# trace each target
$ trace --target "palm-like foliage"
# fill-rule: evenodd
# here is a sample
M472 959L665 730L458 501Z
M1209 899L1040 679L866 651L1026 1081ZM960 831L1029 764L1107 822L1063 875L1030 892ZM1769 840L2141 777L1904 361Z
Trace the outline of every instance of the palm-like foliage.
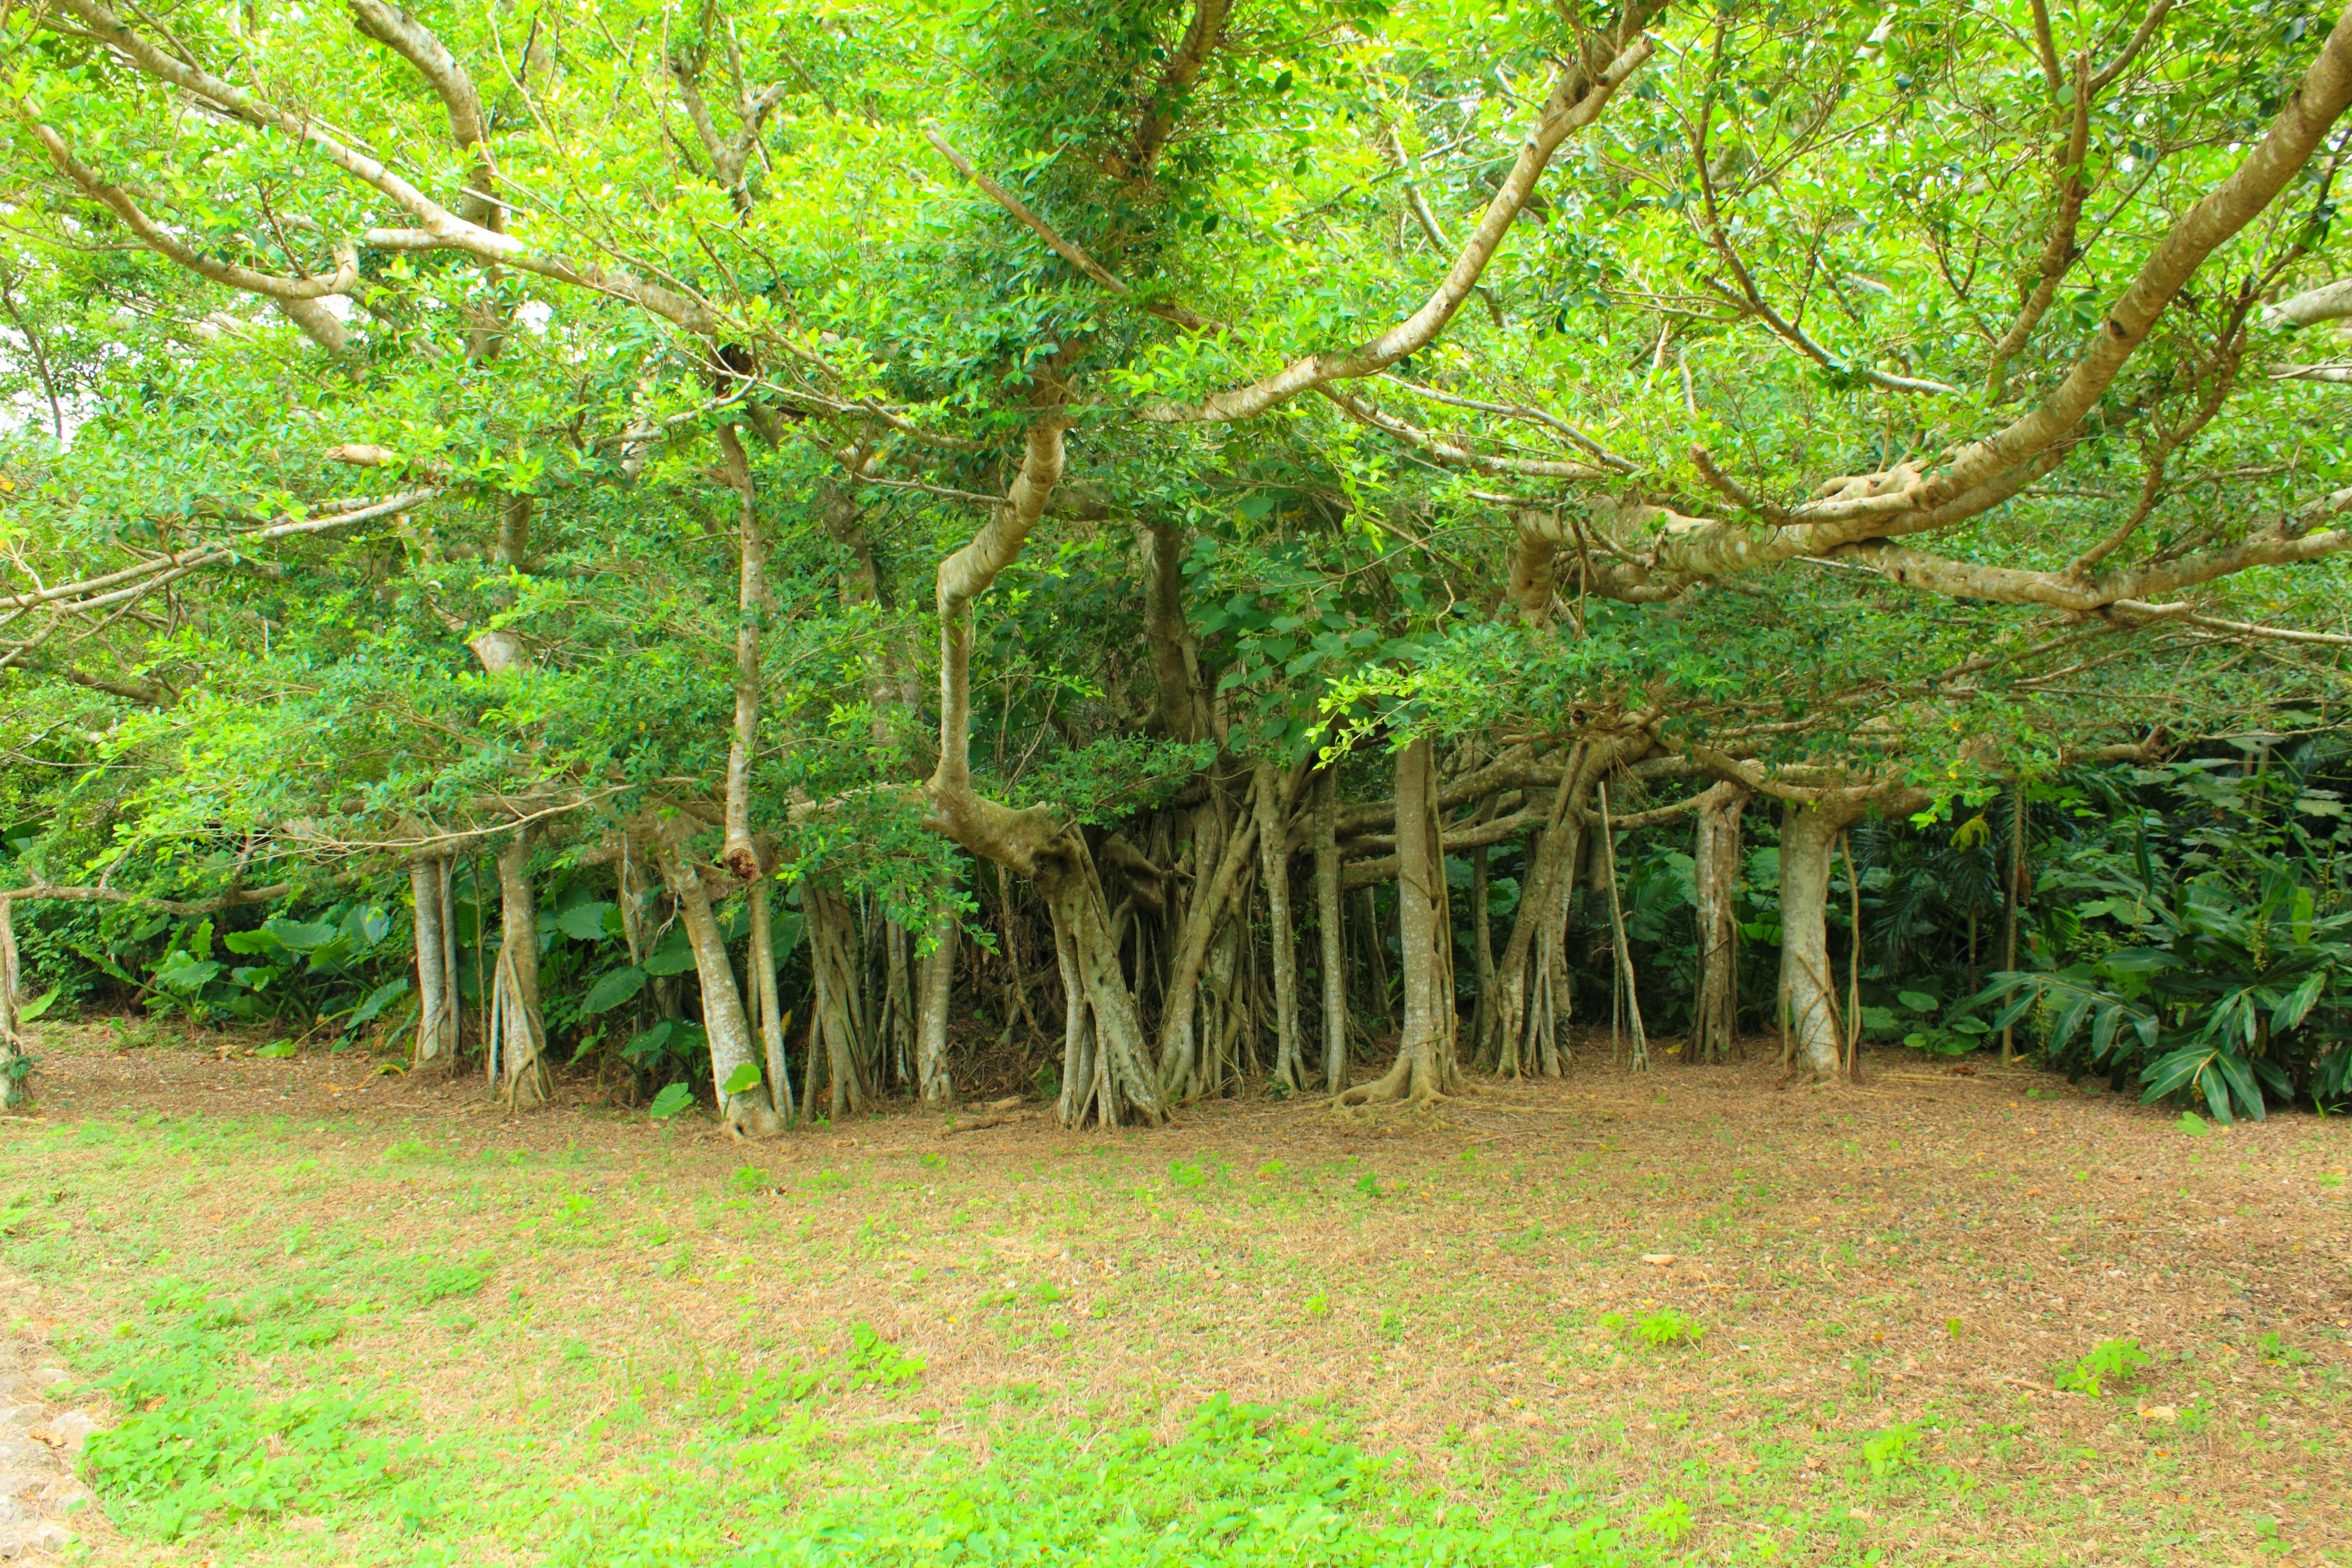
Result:
M2137 883L2115 879L2110 890L2137 916L2147 941L2055 972L1999 973L1970 1005L2007 1001L1993 1027L2046 1007L2045 1049L2062 1063L2106 1070L2120 1080L2136 1063L2147 1100L2200 1092L2219 1121L2264 1114L2266 1099L2292 1100L2301 1075L2322 1100L2344 1096L2352 1054L2352 909L2322 915L2313 889L2284 857L2266 857L2251 900L2219 871L2194 876L2177 902L2147 878Z

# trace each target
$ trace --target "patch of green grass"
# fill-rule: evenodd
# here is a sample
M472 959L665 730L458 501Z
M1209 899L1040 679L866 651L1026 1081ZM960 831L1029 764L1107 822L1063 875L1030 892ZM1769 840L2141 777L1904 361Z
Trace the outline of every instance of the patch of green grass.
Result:
M2095 1397L2104 1394L2106 1380L2128 1381L2141 1369L2151 1364L2152 1358L2142 1351L2137 1339L2116 1338L2099 1342L2087 1354L2055 1375L2053 1384L2063 1391L2078 1393Z
M1613 1568L1657 1560L1575 1496L1510 1496L1482 1510L1450 1504L1327 1425L1215 1395L1192 1410L1180 1436L1162 1441L1149 1427L1015 1423L989 1432L983 1458L955 1444L934 1445L920 1461L862 1478L864 1484L800 1503L807 1451L790 1444L739 1447L696 1473L653 1472L578 1495L547 1556L551 1568L667 1568L688 1563L908 1568L950 1563L1082 1563L1097 1568L1184 1563L1312 1563L1341 1568L1448 1563L1495 1568ZM1677 1529L1670 1510L1657 1510L1650 1528L1663 1541Z

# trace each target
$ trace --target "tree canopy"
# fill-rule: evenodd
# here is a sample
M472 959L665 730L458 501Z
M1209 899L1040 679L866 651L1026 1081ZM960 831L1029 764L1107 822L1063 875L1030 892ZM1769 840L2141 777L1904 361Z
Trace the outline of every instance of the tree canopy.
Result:
M1378 1098L1446 1093L1458 1051L1535 1071L1565 997L1570 900L1629 811L1635 826L1781 801L1780 1017L1810 1070L1830 1071L1861 1004L1826 973L1832 845L1869 816L1936 815L2084 763L2340 728L2352 553L2351 268L2333 217L2352 142L2352 17L2310 4L1555 5L1492 12L1432 3L827 5L787 15L635 0L407 9L55 0L9 11L4 312L6 784L18 895L199 917L409 883L420 1058L457 1050L466 998L509 1094L543 1093L548 1008L531 883L593 871L641 985L672 918L692 950L696 1000L658 1010L708 1036L712 1093L742 1128L788 1112L777 944L809 943L808 1079L840 1114L888 1075L940 1099L953 994L995 963L1062 980L1064 1119L1150 1120L1218 1087L1267 1018L1277 1079ZM1402 988L1395 1071L1349 1089L1345 983L1394 959ZM1502 954L1461 930L1450 888L1510 854L1518 900ZM1350 951L1342 906L1376 885L1387 949ZM499 862L498 976L463 973L492 947L485 856Z

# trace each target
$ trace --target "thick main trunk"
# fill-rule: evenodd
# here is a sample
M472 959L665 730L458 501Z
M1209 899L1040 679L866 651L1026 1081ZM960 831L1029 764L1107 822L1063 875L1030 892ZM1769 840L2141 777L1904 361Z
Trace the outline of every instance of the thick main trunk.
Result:
M1295 946L1291 909L1286 833L1285 829L1280 771L1269 763L1260 763L1256 771L1256 821L1261 858L1261 877L1267 893L1277 1043L1274 1077L1294 1090L1302 1087L1306 1078L1299 1037Z
M860 969L855 919L839 887L812 878L803 882L803 907L815 985L815 1009L826 1062L830 1115L835 1121L866 1110L872 1089L866 1078L866 1039L862 1019Z
M1322 1079L1327 1091L1335 1094L1346 1087L1348 1042L1348 992L1339 864L1336 840L1337 769L1326 767L1317 775L1314 848L1318 916L1322 973L1323 1020Z
M1188 906L1163 998L1157 1060L1164 1090L1171 1096L1188 1098L1196 1090L1201 1045L1200 984L1212 944L1257 839L1257 824L1254 818L1245 820L1225 842L1211 873ZM1196 872L1210 869L1201 859L1196 859Z
M1826 902L1834 846L1848 819L1820 808L1790 805L1782 825L1780 864L1781 942L1780 991L1795 1068L1812 1079L1830 1079L1840 1076L1843 1063L1843 1020L1826 940Z
M501 900L501 938L492 1008L499 1020L486 1066L502 1098L517 1108L545 1103L551 1097L552 1077L545 1060L545 1037L539 994L540 955L535 900L527 873L529 845L520 834L497 856Z
M1164 1100L1149 1058L1146 1040L1120 962L1097 874L1082 837L1074 826L1037 868L1036 879L1055 927L1057 952L1063 955L1067 1005L1073 1017L1083 1008L1086 1020L1068 1025L1062 1111L1065 1125L1158 1124L1166 1119Z
M455 1055L448 1025L453 1016L449 994L454 978L446 967L445 935L446 911L440 864L436 860L419 858L410 863L414 912L414 945L417 979L418 1010L414 1060L418 1068L444 1063Z
M1396 1062L1383 1079L1344 1091L1339 1103L1359 1104L1379 1100L1430 1101L1460 1091L1451 926L1433 743L1425 738L1412 742L1396 754L1396 786L1401 946L1403 975L1403 1033Z
M782 1127L764 1080L730 1094L726 1087L746 1066L760 1073L761 1048L754 1037L700 868L672 850L660 857L659 868L676 900L694 954L701 995L703 1022L719 1111L730 1129L740 1135L772 1135Z
M1153 659L1156 721L1171 740L1193 741L1206 731L1205 716L1199 700L1182 599L1181 563L1183 531L1180 524L1162 521L1138 527L1136 537L1141 556L1145 611L1144 628Z
M1737 1039L1738 994L1737 990L1738 930L1735 906L1738 885L1740 852L1740 820L1749 792L1727 781L1710 789L1697 808L1694 878L1697 909L1698 978L1688 1059L1695 1061L1727 1061Z
M1575 873L1581 832L1580 804L1589 784L1586 746L1579 745L1568 759L1546 816L1546 826L1523 878L1521 899L1505 950L1496 966L1495 996L1485 1011L1492 1044L1481 1042L1481 1054L1500 1072L1517 1077L1539 1059L1541 1043L1548 1032L1542 1010L1558 1005L1540 983L1562 889Z

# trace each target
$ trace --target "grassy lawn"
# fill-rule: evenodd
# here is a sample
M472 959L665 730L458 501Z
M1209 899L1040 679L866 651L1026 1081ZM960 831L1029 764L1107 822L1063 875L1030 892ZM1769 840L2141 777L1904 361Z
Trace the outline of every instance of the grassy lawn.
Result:
M1066 1136L1041 1121L942 1137L940 1120L899 1114L755 1146L575 1103L516 1122L479 1105L478 1089L377 1077L360 1058L226 1058L59 1026L45 1043L42 1116L0 1127L0 1262L33 1287L51 1342L110 1413L87 1467L112 1518L91 1540L102 1561L163 1563L1961 1563L2352 1562L2344 1454L2352 1422L2352 1130L2301 1115L2222 1131L2028 1071L1936 1075L1895 1052L1862 1088L1777 1092L1769 1066L1628 1075L1585 1058L1562 1083L1489 1084L1428 1120L1358 1123L1271 1100L1202 1107L1163 1132Z

